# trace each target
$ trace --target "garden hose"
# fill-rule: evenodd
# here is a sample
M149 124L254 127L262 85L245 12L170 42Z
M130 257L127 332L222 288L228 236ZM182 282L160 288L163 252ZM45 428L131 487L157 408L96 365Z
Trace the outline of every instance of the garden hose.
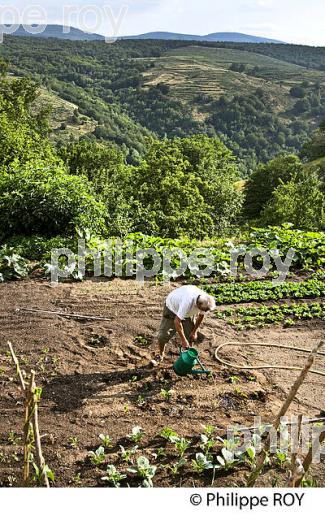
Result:
M225 360L220 356L220 351L227 346L261 346L277 348L297 351L306 353L310 354L310 350L281 344L255 343L229 342L225 342L218 346L215 351L215 357L219 363L232 368L239 370L253 370L270 369L274 369L294 371L301 371L303 367L291 366L269 365L260 365L256 366L246 365L236 365ZM325 377L325 372L314 370L308 371L313 374L319 375ZM319 353L316 355L325 356L325 352L317 352Z

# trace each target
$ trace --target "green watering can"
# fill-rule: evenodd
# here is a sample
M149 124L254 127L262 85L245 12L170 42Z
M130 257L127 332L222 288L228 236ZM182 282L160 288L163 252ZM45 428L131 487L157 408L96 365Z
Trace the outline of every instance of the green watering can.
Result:
M210 374L210 371L207 371L201 362L199 358L199 353L195 348L191 348L185 351L180 348L180 356L174 364L173 368L175 372L178 376L185 376L189 374L195 375L206 374ZM200 365L202 370L193 370L197 363Z

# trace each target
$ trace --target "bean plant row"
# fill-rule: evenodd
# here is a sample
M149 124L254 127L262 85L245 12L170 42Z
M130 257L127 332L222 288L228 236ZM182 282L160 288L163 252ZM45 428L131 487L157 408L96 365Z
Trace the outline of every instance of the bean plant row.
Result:
M203 433L198 437L185 438L169 427L164 427L159 434L160 441L155 438L155 449L149 448L150 442L148 442L146 447L140 445L146 436L145 432L138 426L133 427L132 431L127 437L129 445L125 446L119 445L119 451L106 448L102 444L94 451L87 453L91 463L99 468L103 473L99 480L112 487L126 486L153 487L157 476L174 479L179 475L180 479L189 475L207 478L213 486L219 476L224 477L225 473L241 470L247 473L254 469L262 437L265 430L263 424L259 432L253 434L249 443L244 443L240 433L234 431L234 435L229 439L218 436L214 426L208 425L203 427ZM266 465L278 467L282 470L290 469L289 444L283 449L266 459ZM105 435L99 435L100 440L111 437ZM135 445L135 434L139 443ZM311 486L317 485L314 481ZM309 485L306 480L305 486ZM110 443L110 448L114 447Z

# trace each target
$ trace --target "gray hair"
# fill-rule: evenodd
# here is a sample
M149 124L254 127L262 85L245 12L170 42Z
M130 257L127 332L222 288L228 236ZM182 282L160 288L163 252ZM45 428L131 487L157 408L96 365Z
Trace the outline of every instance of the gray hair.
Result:
M216 305L215 301L213 297L205 293L204 293L197 297L197 305L199 309L205 312L209 311L213 311L216 307Z

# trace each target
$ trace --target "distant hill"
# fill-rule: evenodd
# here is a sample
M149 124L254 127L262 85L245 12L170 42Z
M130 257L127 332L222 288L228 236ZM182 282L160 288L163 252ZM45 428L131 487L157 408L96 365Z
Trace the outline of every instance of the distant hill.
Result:
M98 40L103 40L104 36L96 34L88 33L76 28L70 27L65 27L61 25L48 25L43 33L36 34L32 34L28 32L21 26L11 35L16 36L30 36L46 38L56 38L70 40L83 40L87 41ZM6 33L5 27L3 31L5 35ZM69 30L69 32L65 31Z
M285 43L280 41L276 40L233 32L219 32L201 36L188 34L164 32L151 32L135 36L128 36L120 38L122 39L145 39L168 40L196 41L221 42L253 43Z
M248 35L240 33L230 32L219 32L201 36L188 34L165 32L149 32L149 33L132 36L123 36L118 39L126 39L145 40L149 39L158 40L170 40L212 42L225 42L248 43L284 43L279 41L266 38ZM48 25L43 33L35 34L28 33L21 25L13 34L13 36L31 36L47 38L55 38L71 40L83 40L87 41L98 40L103 40L104 36L99 34L87 33L79 29L73 27L69 28L59 25ZM68 28L70 32L66 32Z

